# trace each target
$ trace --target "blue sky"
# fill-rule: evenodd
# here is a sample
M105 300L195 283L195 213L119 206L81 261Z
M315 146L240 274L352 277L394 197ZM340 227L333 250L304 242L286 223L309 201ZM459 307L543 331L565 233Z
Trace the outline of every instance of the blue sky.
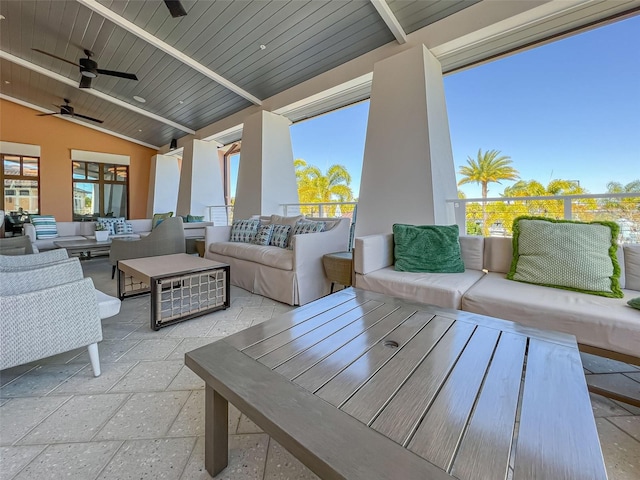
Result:
M536 179L545 184L552 178L577 180L591 193L603 193L611 180L627 183L640 177L640 16L628 19L447 76L444 81L456 172L469 156L475 158L477 151L495 149L512 158L514 166L525 180ZM354 195L358 196L369 102L363 103L292 125L291 130L294 155L324 170L332 164L344 164L352 175ZM489 185L489 196L498 196L510 182ZM480 197L480 186L466 185L461 188L470 197Z

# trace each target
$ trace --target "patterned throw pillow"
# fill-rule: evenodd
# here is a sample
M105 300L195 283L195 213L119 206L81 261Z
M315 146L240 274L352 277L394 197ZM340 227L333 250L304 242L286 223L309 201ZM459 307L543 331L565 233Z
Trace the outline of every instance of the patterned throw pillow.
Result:
M55 217L51 215L31 215L31 221L34 226L36 233L36 239L47 239L54 238L58 237L57 228L56 224Z
M122 223L116 223L115 226L116 234L121 235L128 234L132 234L134 233L133 229L133 225L130 223L124 222Z
M232 226L231 230L230 241L233 242L250 243L256 235L258 230L259 224L259 219L251 219L249 220L234 220Z
M278 247L283 248L287 248L289 234L291 230L291 225L273 225L273 232L269 244Z
M152 220L152 230L156 228L162 221L173 216L173 212L171 211L172 212L154 214Z
M204 220L204 216L201 216L187 215L187 220L185 220L189 223L198 222L203 222Z
M253 244L265 246L269 245L273 231L274 225L268 224L270 225L260 225L257 232L256 236L252 239L251 243Z
M537 217L522 216L515 219L513 226L513 260L507 278L513 280L607 297L622 298L624 294L620 288L619 278L621 272L616 253L619 228L616 223L601 221L588 223Z
M109 233L109 235L116 235L116 225L120 223L125 223L125 217L99 217L95 220L98 224L102 224Z
M320 221L309 221L303 220L298 222L294 225L292 236L303 234L322 232L326 229L326 222ZM289 241L288 249L293 249L293 241Z

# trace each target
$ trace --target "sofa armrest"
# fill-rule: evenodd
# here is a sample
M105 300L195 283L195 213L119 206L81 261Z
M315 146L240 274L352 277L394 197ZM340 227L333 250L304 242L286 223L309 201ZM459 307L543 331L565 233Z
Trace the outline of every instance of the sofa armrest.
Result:
M102 330L97 301L92 280L87 278L62 285L30 292L0 297L0 349L3 353L0 357L0 370L92 344L102 340Z
M385 234L378 234L355 238L354 259L354 268L356 273L364 275L371 272L393 265L394 261L394 245L392 232Z
M23 225L23 229L24 235L28 236L32 244L36 241L36 233L34 225L30 223L24 223Z
M231 226L206 226L205 229L205 252L209 252L209 247L211 243L226 242L230 241Z
M294 266L294 270L299 271L308 262L315 259L321 259L324 254L337 252L346 251L348 247L349 223L348 218L347 221L335 226L330 230L321 232L298 235L293 236Z

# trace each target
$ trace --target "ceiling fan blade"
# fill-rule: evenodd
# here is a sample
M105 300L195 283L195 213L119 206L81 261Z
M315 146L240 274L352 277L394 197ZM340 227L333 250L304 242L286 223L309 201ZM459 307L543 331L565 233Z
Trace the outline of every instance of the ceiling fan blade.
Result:
M166 5L169 10L172 17L175 18L187 15L187 13L179 0L164 0Z
M137 76L134 74L109 70L97 69L96 71L100 74L108 75L132 80L138 80Z
M99 123L103 123L103 121L98 119L83 115L75 113L74 114L73 116L76 117L82 118L95 122Z
M82 74L80 81L79 88L91 88L92 77L87 77L83 75Z
M36 116L44 116L55 115L59 114L59 112L56 112L52 113L46 113L36 114Z
M50 53L44 51L39 49L31 48L35 51L49 56L78 67L80 67L80 65L74 62L70 61L66 59Z

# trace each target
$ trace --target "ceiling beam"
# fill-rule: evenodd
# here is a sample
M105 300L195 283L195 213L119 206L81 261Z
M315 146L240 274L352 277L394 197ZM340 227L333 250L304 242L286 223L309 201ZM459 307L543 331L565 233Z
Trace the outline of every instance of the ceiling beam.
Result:
M76 0L81 4L95 12L122 28L166 53L238 95L250 101L256 105L261 105L262 101L248 92L182 52L117 14L108 8L94 0Z
M107 129L83 122L72 117L68 117L63 115L57 115L56 117L82 126L96 130L103 133L123 139L130 142L134 143L156 150L160 150L160 147L129 137ZM44 108L16 98L0 93L0 99L12 102L40 112L45 113L59 113L54 111Z
M195 134L194 130L155 114L130 104L92 88L82 89L82 92L91 94L97 97L132 111L183 131L190 134ZM78 89L78 82L51 71L13 55L0 49L0 58L7 60L13 63L24 67L60 82Z
M388 5L385 0L370 0L380 16L394 36L399 44L405 44L407 41L407 36L398 20Z

